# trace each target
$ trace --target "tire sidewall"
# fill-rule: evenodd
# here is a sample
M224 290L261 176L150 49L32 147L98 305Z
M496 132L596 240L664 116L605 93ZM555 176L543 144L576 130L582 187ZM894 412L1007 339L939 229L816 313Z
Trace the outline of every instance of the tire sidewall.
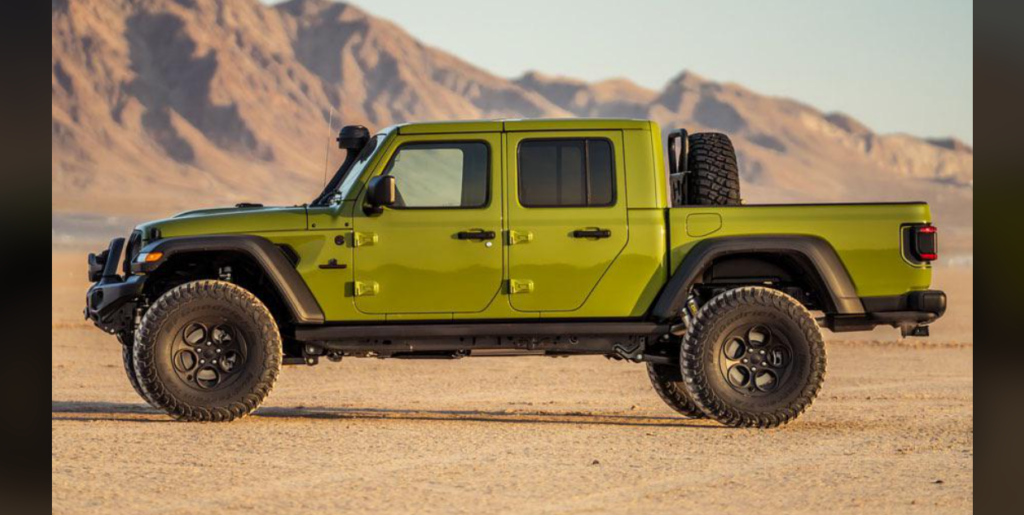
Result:
M261 344L258 329L251 316L243 312L242 308L233 303L208 298L180 305L169 311L151 343L153 354L153 363L157 376L168 393L180 402L210 408L229 407L257 387L262 377L262 368L267 356L266 345ZM198 319L214 319L233 326L240 332L246 343L242 368L230 382L222 387L206 390L184 383L174 369L172 348L174 341L182 335L187 327Z
M717 404L725 404L749 413L770 414L789 406L803 395L812 375L811 365L812 355L811 344L797 323L783 311L771 306L747 305L738 307L712 321L700 337L701 359L706 372L709 394ZM792 364L777 390L758 396L744 395L733 388L722 373L720 363L723 358L722 348L728 340L728 336L736 330L751 324L763 325L785 337L790 347Z
M825 376L826 362L824 345L817 323L808 311L795 299L779 291L763 287L741 287L718 295L701 308L685 338L681 350L680 359L687 392L696 405L709 417L735 427L773 427L790 422L806 410L817 396ZM728 383L718 365L724 343L734 327L752 322L760 322L785 335L789 341L794 362L786 381L777 390L766 395L743 397Z
M226 421L245 416L257 408L272 389L280 369L282 357L281 338L273 317L264 304L250 292L234 284L221 281L202 280L184 284L164 293L146 312L137 332L134 353L135 370L141 387L150 402L173 417L183 420L208 421ZM240 370L230 383L208 390L186 383L174 370L172 350L175 339L181 337L186 327L198 318L228 321L245 339L245 357Z

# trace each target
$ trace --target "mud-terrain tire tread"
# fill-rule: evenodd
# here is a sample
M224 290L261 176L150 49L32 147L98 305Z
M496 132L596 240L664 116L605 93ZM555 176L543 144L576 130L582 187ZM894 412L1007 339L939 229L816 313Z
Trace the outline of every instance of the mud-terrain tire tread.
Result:
M707 418L700 408L693 403L684 387L681 374L673 374L667 367L679 368L671 365L662 365L651 363L647 363L648 374L655 391L665 403L678 413L689 418Z
M133 349L134 345L130 344L126 345L122 344L122 362L129 382L135 392L150 406L156 407L143 390L139 382L137 374L134 366Z
M156 407L163 410L175 419L183 421L226 422L247 416L257 409L272 391L282 364L282 343L278 328L270 311L255 295L237 285L224 281L202 280L187 283L174 288L162 295L144 315L139 327L134 348L134 361L140 385L143 391ZM259 334L258 341L267 347L259 381L252 391L226 408L213 408L191 405L176 398L165 388L157 376L155 364L154 346L161 329L176 309L191 302L210 298L234 304L250 317Z
M697 205L741 205L739 172L735 150L731 141L727 135L720 133L706 132L690 134L687 158L687 170L693 175L689 185L690 202Z
M727 291L717 296L701 307L694 319L693 327L688 330L683 341L680 358L685 387L691 399L707 416L726 425L737 427L771 428L789 423L806 411L818 394L824 380L827 365L824 344L819 327L809 311L794 298L780 291L763 287L743 287ZM811 374L800 395L786 407L773 413L756 414L736 409L718 397L709 386L702 356L704 346L712 344L714 340L705 340L706 334L716 319L736 308L753 305L777 309L796 322L809 343Z

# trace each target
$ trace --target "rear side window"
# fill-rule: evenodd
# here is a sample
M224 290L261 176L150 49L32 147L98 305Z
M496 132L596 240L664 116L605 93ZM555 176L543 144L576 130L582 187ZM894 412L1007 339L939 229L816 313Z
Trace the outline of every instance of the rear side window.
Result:
M519 201L523 207L592 207L613 205L615 198L615 184L612 145L607 139L560 139L556 140L532 140L521 142L518 150L519 172Z
M442 143L412 143L404 145L396 152L384 173L395 177L398 198L395 208L479 208L488 205L489 179L489 147L483 142L446 142Z

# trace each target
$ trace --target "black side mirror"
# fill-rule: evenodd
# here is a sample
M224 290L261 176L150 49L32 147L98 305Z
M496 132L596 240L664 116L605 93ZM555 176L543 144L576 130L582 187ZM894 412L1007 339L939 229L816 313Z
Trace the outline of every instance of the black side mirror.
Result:
M362 126L353 125L351 126L344 126L340 131L337 140L340 149L347 150L352 154L358 154L361 149L368 143L370 136L368 129Z
M383 207L395 205L397 198L395 177L388 175L380 175L369 180L368 187L368 191L366 199L368 205L365 211L369 214L379 214L383 211Z

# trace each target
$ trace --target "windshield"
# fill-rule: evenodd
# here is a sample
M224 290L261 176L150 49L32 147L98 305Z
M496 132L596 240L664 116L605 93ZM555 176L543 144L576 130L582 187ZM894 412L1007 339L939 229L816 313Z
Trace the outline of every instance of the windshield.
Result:
M366 167L372 159L380 143L383 141L385 134L381 133L372 137L361 151L356 160L345 174L343 179L337 190L330 196L330 203L333 204L347 197L351 189Z

